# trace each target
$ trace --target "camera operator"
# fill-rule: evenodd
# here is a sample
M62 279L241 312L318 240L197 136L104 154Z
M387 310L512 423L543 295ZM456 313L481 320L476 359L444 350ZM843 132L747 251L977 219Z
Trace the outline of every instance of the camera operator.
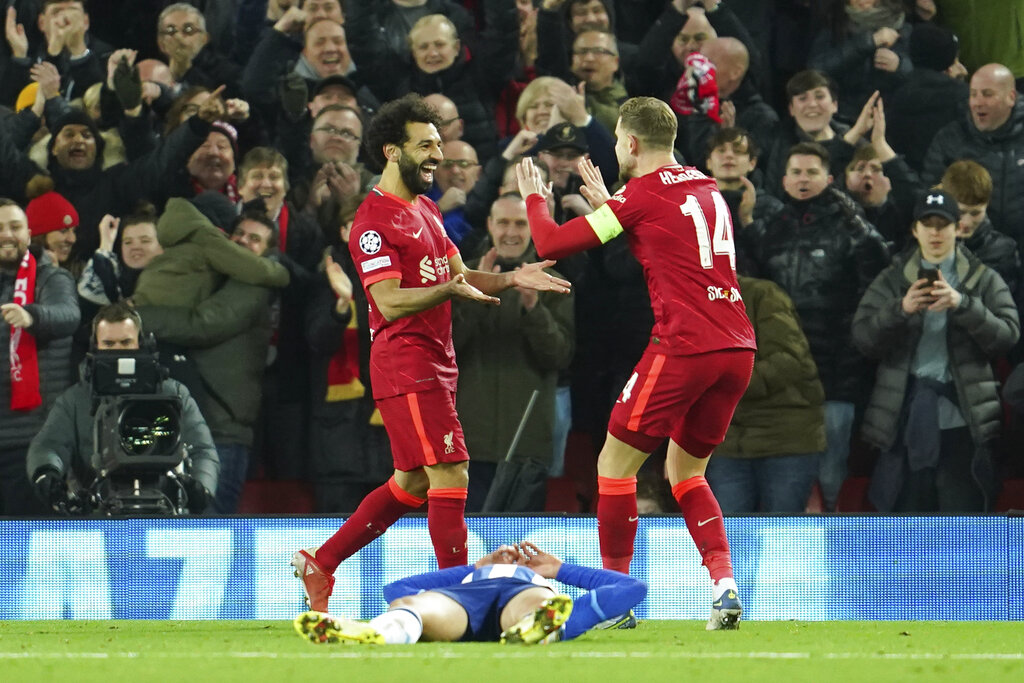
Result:
M94 457L97 400L88 368L83 367L82 378L58 398L41 430L31 442L27 460L27 473L39 497L54 511L67 512L88 511L91 502L77 498L77 491L91 487L97 480ZM185 386L172 379L162 379L156 385L155 395L179 399L181 404L180 435L190 454L190 466L172 480L165 476L160 487L171 500L180 485L187 497L187 510L194 514L201 512L208 504L217 485L219 462L210 432L198 407ZM94 356L99 359L106 355L140 350L141 317L127 301L121 301L101 308L93 320Z

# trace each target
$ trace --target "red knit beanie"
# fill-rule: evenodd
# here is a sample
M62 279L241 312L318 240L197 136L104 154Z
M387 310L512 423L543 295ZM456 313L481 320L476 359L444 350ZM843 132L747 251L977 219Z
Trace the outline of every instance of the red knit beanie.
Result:
M31 235L35 236L79 226L79 216L75 208L65 197L54 191L50 190L38 196L28 203L25 211Z

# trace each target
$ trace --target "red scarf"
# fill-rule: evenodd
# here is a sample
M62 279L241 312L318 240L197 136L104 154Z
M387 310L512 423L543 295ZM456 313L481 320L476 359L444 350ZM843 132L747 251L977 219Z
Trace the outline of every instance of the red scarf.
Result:
M717 123L721 123L716 67L703 55L695 52L685 58L685 72L678 82L674 93L669 102L673 110L684 116L689 116L695 113L702 113Z
M278 248L281 253L286 253L287 237L289 218L289 211L286 203L283 203L279 212L278 219Z
M218 191L225 195L233 204L237 204L240 200L240 196L238 192L237 183L237 178L235 174L231 174L222 188ZM191 187L197 196L208 190L201 185L195 177L190 177ZM227 227L221 228L226 231Z
M366 390L359 377L360 367L360 341L355 298L349 303L351 314L350 321L343 334L342 343L339 349L329 361L327 372L327 383L326 402L334 402L358 399L365 395ZM370 425L383 426L383 421L378 410L375 408L368 421Z
M10 341L11 405L13 411L30 411L42 405L39 380L37 348L35 337L22 328L11 326ZM34 302L36 275L36 260L27 249L16 275L13 302L23 307Z

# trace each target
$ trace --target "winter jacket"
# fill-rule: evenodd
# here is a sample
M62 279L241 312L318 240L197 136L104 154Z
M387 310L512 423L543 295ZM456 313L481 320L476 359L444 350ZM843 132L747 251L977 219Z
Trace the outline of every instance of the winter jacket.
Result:
M467 447L476 461L496 463L504 459L534 389L539 393L515 453L515 458L550 463L553 452L552 438L555 414L555 390L559 372L569 366L574 345L573 296L541 291L536 307L529 311L523 310L518 290L510 289L499 294L501 306L482 306L475 302L455 300L452 307L453 336L460 372L457 407L464 429ZM537 260L531 247L520 261ZM479 261L470 261L470 267L475 267Z
M158 305L192 307L210 297L228 276L243 283L273 287L282 287L289 283L289 274L284 267L269 260L258 257L248 250L233 243L186 199L176 198L169 201L157 224L158 238L165 251L153 259L139 278L134 295L136 305Z
M1021 260L1016 242L1010 237L996 229L987 217L976 230L973 235L962 242L965 247L984 264L997 272L1006 284L1016 301L1019 290L1021 274Z
M792 298L817 366L827 400L860 402L866 389L865 362L852 347L850 340L850 322L863 293L873 279L888 264L888 253L882 237L859 213L855 202L836 188L827 188L823 193L808 201L797 201L787 197L783 210L766 220L757 220L740 232L743 254L755 269L753 275L774 281Z
M715 451L716 456L745 458L816 453L825 451L824 408L824 391L818 377L817 368L791 300L782 289L770 281L744 277L739 277L739 283L747 313L755 330L757 348L750 384L737 407L724 441Z
M830 30L820 31L812 43L807 66L825 73L835 81L839 92L837 116L845 121L852 122L856 121L864 105L875 90L880 91L884 99L904 84L914 68L909 57L910 25L905 23L898 29L899 39L890 49L899 56L899 66L894 73L875 68L874 63L875 45L872 32L867 30L852 32L842 40L836 40Z
M812 141L810 137L796 125L791 118L780 123L772 134L769 146L762 151L758 166L763 172L763 186L765 190L781 199L786 198L782 183L791 147L798 143ZM842 146L848 146L842 136L849 130L848 126L833 120L830 125L835 135L831 139L819 142L828 151L831 159L843 158ZM830 170L836 184L841 184L846 168L831 161Z
M53 264L47 256L37 258L36 282L33 302L25 307L33 319L33 323L26 331L36 339L40 392L43 405L31 411L12 411L11 406L11 381L9 355L11 326L0 322L0 347L3 351L3 363L0 372L0 451L26 447L42 426L48 412L58 397L72 383L71 349L72 335L78 325L80 317L74 281L69 273ZM0 302L9 303L13 301L16 272L0 270Z
M968 85L941 72L920 68L913 71L906 82L884 100L887 139L897 153L904 155L908 164L919 173L922 169L925 155L937 132L945 126L961 118L965 114L969 93Z
M941 129L935 136L924 159L923 180L930 184L938 182L948 166L955 161L965 159L976 161L988 170L992 178L993 190L988 212L993 223L1016 239L1019 245L1024 245L1024 125L1024 98L1018 97L1009 120L995 131L983 133L977 130L969 114Z
M58 397L43 426L32 440L27 457L27 473L31 482L40 468L50 467L77 482L80 487L87 487L95 480L96 472L92 465L95 420L91 388L88 381L80 380ZM210 492L216 492L219 470L219 459L209 431L198 406L185 386L171 379L165 379L160 384L156 395L178 397L181 401L182 409L180 426L182 442L187 445L192 462L189 473Z
M960 284L957 288L963 296L961 306L947 313L947 334L950 369L961 413L966 421L976 450L972 462L972 474L990 503L996 487L996 477L989 449L1000 430L1002 411L997 382L991 366L992 360L1012 347L1019 338L1020 328L1017 309L1006 285L996 272L986 266L965 248L958 246L955 265ZM912 364L922 331L923 315L905 315L901 300L917 277L922 255L919 249L902 254L872 282L860 303L853 320L853 341L862 352L879 361L875 384L864 417L862 433L865 440L883 450L883 457L899 457L891 452L898 440ZM892 506L903 482L885 481L885 491L875 505Z

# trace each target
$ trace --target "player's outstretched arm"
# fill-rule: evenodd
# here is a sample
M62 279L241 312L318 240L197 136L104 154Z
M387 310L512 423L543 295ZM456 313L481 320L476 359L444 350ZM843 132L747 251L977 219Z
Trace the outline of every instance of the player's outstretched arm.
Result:
M546 197L551 191L549 185L544 182L531 158L525 158L516 168L521 195L526 199L528 215L533 242L539 255L545 258L559 259L590 248L599 246L602 242L585 217L576 218L560 226L553 220L548 211Z
M462 298L489 304L499 304L500 300L483 292L468 282L464 273L457 273L449 282L425 288L401 288L399 279L391 278L377 282L369 286L369 293L378 309L387 321L391 321L426 310L453 298Z

